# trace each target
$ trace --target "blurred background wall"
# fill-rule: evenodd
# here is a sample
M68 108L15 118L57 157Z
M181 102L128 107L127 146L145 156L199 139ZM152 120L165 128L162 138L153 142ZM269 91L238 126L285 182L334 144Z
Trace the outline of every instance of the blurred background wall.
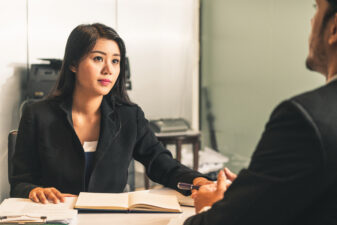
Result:
M308 51L308 41L310 30L310 20L314 13L313 5L314 1L300 0L295 1L287 0L280 1L276 0L245 0L241 1L231 0L202 0L201 27L202 32L201 40L202 74L201 85L208 90L213 113L215 117L215 129L219 149L223 153L249 158L255 148L273 108L284 99L324 84L323 76L316 73L309 72L305 67L305 61ZM201 119L204 145L210 146L208 123L206 116L209 110L205 105L205 99L202 94Z

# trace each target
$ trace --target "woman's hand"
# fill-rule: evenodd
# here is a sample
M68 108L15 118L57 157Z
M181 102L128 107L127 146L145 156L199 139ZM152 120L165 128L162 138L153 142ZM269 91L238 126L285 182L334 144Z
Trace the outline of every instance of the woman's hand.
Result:
M46 188L38 187L33 189L32 189L29 194L29 199L33 201L38 203L39 202L45 204L49 202L47 201L50 201L56 204L60 202L64 202L65 201L64 197L74 197L77 195L67 194L63 194L55 188L53 187Z

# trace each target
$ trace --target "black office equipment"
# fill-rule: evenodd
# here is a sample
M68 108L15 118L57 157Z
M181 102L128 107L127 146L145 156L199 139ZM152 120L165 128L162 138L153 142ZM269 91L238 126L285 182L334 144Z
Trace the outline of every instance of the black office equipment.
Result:
M37 99L45 97L50 91L54 86L58 78L59 72L61 68L62 62L62 60L56 59L41 59L41 60L50 62L48 63L50 64L32 64L31 66L27 84L27 88L26 92L27 94L27 98L33 99Z
M207 113L207 118L209 130L210 138L210 142L212 149L216 150L214 151L219 151L218 148L216 136L216 131L214 126L214 122L215 118L212 112L211 102L209 98L208 91L207 87L203 88L203 92L205 97L205 101Z
M126 87L127 90L131 90L132 88L131 77L130 64L129 59L130 58L126 57L125 68L126 85Z

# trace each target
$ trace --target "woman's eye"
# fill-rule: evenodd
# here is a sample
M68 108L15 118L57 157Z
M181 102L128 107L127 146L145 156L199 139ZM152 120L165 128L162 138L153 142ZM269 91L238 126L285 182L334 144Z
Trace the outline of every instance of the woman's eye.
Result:
M102 62L103 61L103 57L99 56L95 56L94 59L94 61L97 61Z
M119 64L120 60L118 59L113 59L112 62L114 64Z

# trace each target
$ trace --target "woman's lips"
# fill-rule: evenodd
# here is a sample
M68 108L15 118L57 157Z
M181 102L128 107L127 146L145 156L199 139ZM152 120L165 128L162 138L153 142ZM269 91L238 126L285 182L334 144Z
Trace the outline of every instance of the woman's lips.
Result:
M110 85L111 81L108 79L100 79L102 80L97 80L99 81L101 85L106 86Z

